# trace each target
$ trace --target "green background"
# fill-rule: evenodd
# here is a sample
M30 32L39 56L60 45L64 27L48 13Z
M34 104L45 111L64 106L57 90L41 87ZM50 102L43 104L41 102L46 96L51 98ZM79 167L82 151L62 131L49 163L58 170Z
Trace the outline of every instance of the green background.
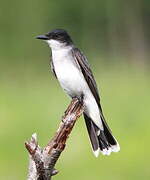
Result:
M82 117L78 120L68 141L66 148L57 164L57 168L60 172L54 179L62 179L111 180L126 180L141 179L146 180L150 179L150 172L149 168L150 156L150 135L149 131L150 127L150 70L149 66L150 34L150 24L149 20L150 10L150 2L147 0L128 1L116 0L102 0L86 1L48 0L42 1L28 0L24 1L14 0L12 1L1 1L0 12L0 121L0 179L7 180L15 180L26 179L28 164L28 155L23 143L29 139L34 132L38 134L40 146L44 146L53 135L70 100L65 94L52 74L49 69L50 50L45 43L35 39L36 35L42 34L56 28L64 28L70 33L75 43L84 53L88 58L99 88L101 96L101 103L108 123L121 146L121 151L110 156L105 156L101 155L97 158L94 157L90 145L84 122Z

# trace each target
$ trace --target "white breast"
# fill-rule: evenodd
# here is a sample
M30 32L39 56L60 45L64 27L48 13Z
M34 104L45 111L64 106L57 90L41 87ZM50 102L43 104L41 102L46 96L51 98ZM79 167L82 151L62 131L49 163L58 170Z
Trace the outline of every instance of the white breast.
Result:
M73 47L58 48L58 45L56 49L52 48L52 57L55 70L55 72L62 88L66 91L69 96L74 97L80 97L83 93L84 97L85 111L88 116L92 118L96 125L102 129L103 129L103 126L101 120L100 121L99 109L91 91L88 86L86 81L80 69L73 58L71 51L71 48Z
M70 48L66 48L61 50L52 51L52 57L55 70L57 77L62 87L71 97L76 96L78 96L82 94L85 89L87 89L87 84L84 78L82 73L75 62L75 61L72 56L71 50Z

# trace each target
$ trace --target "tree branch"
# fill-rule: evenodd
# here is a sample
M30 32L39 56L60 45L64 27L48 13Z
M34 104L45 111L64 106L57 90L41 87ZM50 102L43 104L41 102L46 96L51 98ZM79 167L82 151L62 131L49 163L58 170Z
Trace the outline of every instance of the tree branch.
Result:
M26 142L25 143L26 149L28 150L30 158L28 180L50 180L52 176L57 174L59 172L54 168L56 163L60 156L66 145L66 141L69 136L76 121L81 115L83 111L84 105L83 107L83 102L79 101L76 97L71 102L71 103L66 110L58 129L54 136L49 142L46 147L42 149L38 144L37 138L36 134L33 134L30 141Z

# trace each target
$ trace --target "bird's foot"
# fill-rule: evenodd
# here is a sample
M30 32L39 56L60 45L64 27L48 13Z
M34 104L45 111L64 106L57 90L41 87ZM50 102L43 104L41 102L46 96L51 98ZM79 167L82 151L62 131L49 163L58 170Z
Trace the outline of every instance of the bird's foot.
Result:
M82 93L81 96L75 97L80 101L78 102L83 103L84 95Z

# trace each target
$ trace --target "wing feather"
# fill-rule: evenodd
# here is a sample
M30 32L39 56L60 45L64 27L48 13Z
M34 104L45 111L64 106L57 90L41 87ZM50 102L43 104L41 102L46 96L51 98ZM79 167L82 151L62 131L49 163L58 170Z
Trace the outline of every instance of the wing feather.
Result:
M88 85L93 95L94 96L99 107L101 109L100 103L100 99L99 95L98 90L95 79L94 78L93 74L91 70L87 60L86 58L78 48L73 48L72 53L74 58L77 62L78 63L81 70Z
M51 56L51 59L50 64L51 70L56 78L57 80L57 77L54 66L53 61Z
M73 48L72 52L75 60L76 60L79 65L80 68L89 87L93 95L94 96L99 108L100 112L100 115L102 122L103 120L104 126L107 128L105 129L111 133L111 131L107 124L107 123L103 114L102 108L100 103L100 99L97 86L94 77L87 60L86 58L78 48Z

